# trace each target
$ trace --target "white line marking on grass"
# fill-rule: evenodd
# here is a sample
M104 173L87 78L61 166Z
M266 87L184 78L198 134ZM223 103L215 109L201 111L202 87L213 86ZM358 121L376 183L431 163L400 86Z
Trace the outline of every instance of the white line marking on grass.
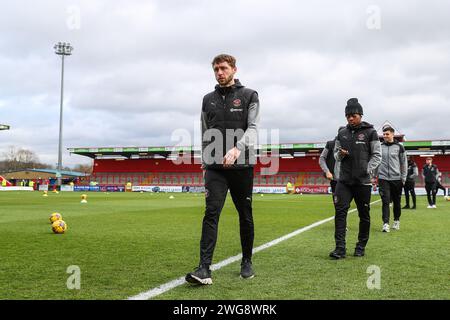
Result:
M168 291L185 283L185 276L183 276L154 288L150 290L128 298L128 300L147 300L157 296ZM334 219L334 216L322 220L314 223L305 227L299 229L281 237L264 244L253 249L253 254L263 250L268 248L293 237L304 232L312 229L320 225L330 221ZM242 258L242 254L238 254L238 255L230 257L220 262L215 264L210 267L212 271L217 270L221 268L234 262L238 261ZM371 202L371 205L381 201L381 199ZM349 213L356 211L356 208L349 211Z

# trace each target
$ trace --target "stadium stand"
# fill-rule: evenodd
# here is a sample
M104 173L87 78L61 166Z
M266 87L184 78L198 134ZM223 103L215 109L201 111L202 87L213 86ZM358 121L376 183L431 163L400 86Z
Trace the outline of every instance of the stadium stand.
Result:
M203 178L201 169L199 164L175 164L173 161L164 159L128 159L124 160L106 159L94 159L94 169L92 175L81 179L81 184L88 185L91 181L95 181L100 185L113 185L118 184L122 185L130 182L134 185L186 185L199 186L203 185ZM297 158L278 158L278 171L268 170L271 166L258 163L255 169L255 175L254 182L255 186L285 186L289 181L296 185L315 185L326 186L328 182L323 176L317 163L319 154L312 156ZM265 167L269 174L262 174L260 170Z
M91 176L82 178L80 183L87 185L92 181L96 182L100 185L123 185L130 181L133 185L159 185L163 186L180 185L184 185L199 186L203 185L203 178L201 169L199 164L175 164L173 161L164 159L128 159L124 160L104 159L94 159L94 171ZM278 172L275 174L262 174L260 169L269 167L259 163L255 168L254 186L285 186L289 181L295 185L312 186L328 186L328 182L321 172L318 162L318 154L303 157L291 158L279 158ZM450 184L450 157L447 155L435 155L434 162L443 174L443 184L446 185ZM414 158L419 168L419 173L425 162L425 157L415 156ZM418 186L423 186L423 180L420 175L417 181Z
M122 185L129 183L135 186L141 185L166 186L203 186L203 177L200 165L200 148L193 146L182 146L180 147L123 147L85 148L68 148L71 153L89 157L94 160L93 173L89 176L80 178L80 184L88 185L92 182L101 186ZM318 164L319 156L326 142L317 143L294 143L258 145L258 162L255 167L254 186L269 187L285 186L289 182L296 186L312 186L325 187L329 185L328 180L324 177ZM412 156L419 169L419 176L416 181L416 186L422 187L424 183L421 174L425 161L425 157L430 155L434 156L434 162L442 173L442 184L446 186L450 185L450 140L433 140L405 141L403 134L397 132L396 139L401 141L407 151L408 155ZM380 140L382 140L382 131L380 126L379 133Z

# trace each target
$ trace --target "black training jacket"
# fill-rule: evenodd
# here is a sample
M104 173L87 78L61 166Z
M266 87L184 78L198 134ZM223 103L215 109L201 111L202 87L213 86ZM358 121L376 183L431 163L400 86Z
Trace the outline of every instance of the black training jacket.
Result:
M381 162L381 145L376 131L370 123L362 122L358 127L351 127L350 125L340 128L336 139L334 151L335 158L340 166L339 175L339 181L348 184L358 184L371 185L371 178L375 176L377 169ZM341 157L339 151L341 147L349 151L349 155Z
M433 165L429 166L426 164L425 165L423 168L423 174L422 172L425 182L425 183L432 184L436 183L438 181L437 179L439 172L436 165L432 164Z
M201 116L202 132L202 164L203 168L218 169L223 169L222 161L227 151L236 146L241 151L241 155L230 169L239 169L254 166L256 162L257 130L259 115L259 101L257 92L242 85L236 78L233 86L224 88L216 85L215 90L204 96L203 100Z

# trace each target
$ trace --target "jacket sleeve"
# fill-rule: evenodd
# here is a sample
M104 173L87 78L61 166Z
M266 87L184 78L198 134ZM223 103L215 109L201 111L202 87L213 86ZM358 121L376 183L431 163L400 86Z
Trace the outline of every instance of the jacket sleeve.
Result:
M341 156L340 152L339 154L339 150L341 146L341 144L339 139L339 135L336 139L335 144L334 151L334 156L336 161L340 161L346 156Z
M333 150L329 150L329 144L327 143L321 154L319 158L319 164L321 168L324 173L330 172L329 168L327 167L326 160L327 157L329 152L333 152Z
M202 169L204 169L206 165L205 160L205 155L204 150L208 144L208 140L207 142L204 137L207 129L206 113L204 109L204 103L202 103L201 118L200 120L201 124L201 133L202 153Z
M405 150L403 146L401 144L400 147L400 167L401 179L403 183L405 183L407 178L408 168L407 158Z
M413 170L413 174L409 177L412 179L413 179L419 176L418 167L416 166L414 166Z
M381 148L381 144L379 140L377 132L373 129L370 139L370 159L369 159L367 171L371 177L373 177L377 175L377 170L381 162L382 157Z
M256 148L257 141L258 135L259 111L259 101L257 92L254 92L251 97L250 103L248 109L247 128L244 134L241 138L237 143L236 146L238 150L242 151L246 148Z

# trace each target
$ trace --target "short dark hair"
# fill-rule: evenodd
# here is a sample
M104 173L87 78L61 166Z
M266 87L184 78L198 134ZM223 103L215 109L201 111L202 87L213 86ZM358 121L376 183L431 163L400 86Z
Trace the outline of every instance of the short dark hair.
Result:
M393 133L396 131L389 125L385 125L382 130L383 132L388 131L392 132Z
M219 63L226 62L233 68L237 67L236 66L236 59L232 56L228 54L222 54L215 56L212 62L212 66Z

